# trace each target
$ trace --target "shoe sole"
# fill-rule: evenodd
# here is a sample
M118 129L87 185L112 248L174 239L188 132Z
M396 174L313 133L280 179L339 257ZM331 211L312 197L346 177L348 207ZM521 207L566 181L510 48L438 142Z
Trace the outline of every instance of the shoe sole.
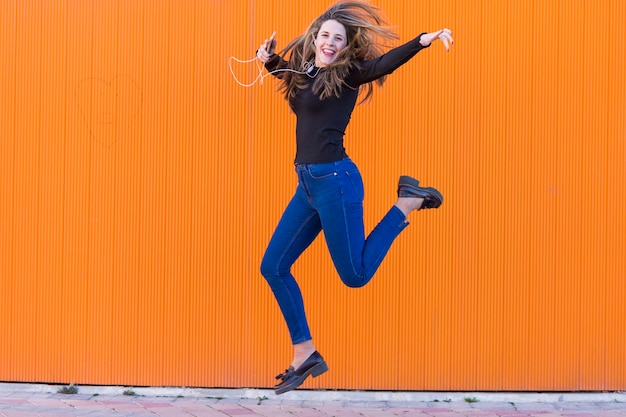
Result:
M313 367L304 374L299 378L295 380L290 384L275 390L275 394L278 395L295 389L304 383L305 380L311 375L315 378L328 371L329 369L325 361L323 361Z
M415 187L412 185L404 183L399 183L398 192L398 197L411 198L424 198L424 205L419 209L438 208L443 202L443 196L439 191L431 187Z

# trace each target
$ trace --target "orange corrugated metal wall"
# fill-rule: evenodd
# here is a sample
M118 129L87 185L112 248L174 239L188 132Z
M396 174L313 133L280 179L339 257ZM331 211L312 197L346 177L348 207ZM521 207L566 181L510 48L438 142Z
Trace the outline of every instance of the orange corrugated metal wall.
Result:
M1 0L0 11L0 380L89 384L204 386L213 387L272 386L272 377L291 361L288 335L271 294L257 269L264 247L293 189L294 119L272 81L246 89L235 84L227 66L228 57L251 58L260 42L275 29L282 45L301 32L330 3L326 1L173 0L167 1ZM423 31L450 26L456 41L450 54L437 44L394 73L372 103L356 110L346 140L348 152L361 168L366 187L365 222L369 231L393 202L398 174L411 174L440 189L446 198L442 209L414 214L373 281L360 291L342 286L320 238L294 268L301 284L315 341L332 370L305 387L422 390L626 390L626 220L626 138L625 1L451 0L432 2L377 0L404 41ZM257 76L254 64L234 64L233 70L245 83Z

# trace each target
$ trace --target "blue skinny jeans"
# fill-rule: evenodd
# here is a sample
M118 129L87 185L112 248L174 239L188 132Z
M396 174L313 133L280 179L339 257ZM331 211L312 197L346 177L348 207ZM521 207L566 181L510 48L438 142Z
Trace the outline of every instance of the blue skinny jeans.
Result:
M372 278L395 239L408 224L401 210L393 206L373 230L366 239L363 220L363 206L364 190L361 176L357 167L350 158L335 162L318 164L296 164L298 183L295 194L286 208L272 236L261 263L260 270L273 292L288 327L293 345L311 339L300 288L291 272L292 265L322 230L334 265L341 279L347 286L357 288L366 285Z

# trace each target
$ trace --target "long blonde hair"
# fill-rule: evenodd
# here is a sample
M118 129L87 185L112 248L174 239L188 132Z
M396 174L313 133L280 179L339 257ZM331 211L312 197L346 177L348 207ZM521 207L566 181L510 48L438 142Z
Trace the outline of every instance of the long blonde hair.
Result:
M322 100L331 97L340 97L343 88L353 88L345 84L345 78L354 67L361 61L375 58L383 54L383 49L386 41L394 40L398 38L395 32L387 26L380 9L364 1L341 1L334 4L311 23L306 32L290 42L279 54L285 58L288 53L289 68L298 71L302 71L315 60L315 47L314 42L322 24L329 20L336 20L346 28L347 45L338 55L335 61L318 74L313 86L313 90ZM306 75L287 71L281 74L281 82L279 88L284 94L286 99L292 98L298 90L306 87ZM371 82L359 87L366 93L361 102L368 100L373 92L373 86ZM386 77L382 77L375 81L381 86L384 82Z

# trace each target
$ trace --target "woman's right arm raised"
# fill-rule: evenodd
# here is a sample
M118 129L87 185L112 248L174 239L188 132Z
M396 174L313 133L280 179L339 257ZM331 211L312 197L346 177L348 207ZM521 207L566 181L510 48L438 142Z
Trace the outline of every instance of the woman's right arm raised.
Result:
M265 64L271 59L274 54L277 42L274 38L270 39L266 39L260 46L257 52L257 58Z

